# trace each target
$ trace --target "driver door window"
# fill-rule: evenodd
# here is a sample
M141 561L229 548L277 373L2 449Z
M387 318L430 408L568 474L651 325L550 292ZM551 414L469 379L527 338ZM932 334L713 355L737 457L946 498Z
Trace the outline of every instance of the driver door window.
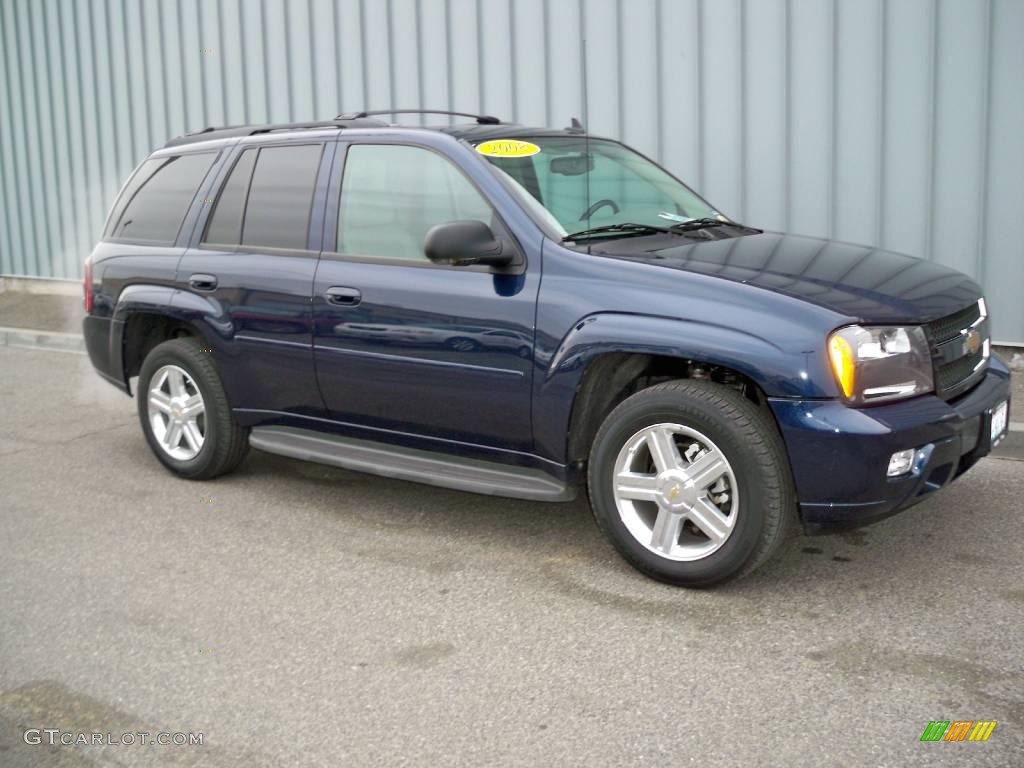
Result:
M491 226L493 214L489 205L469 180L447 159L429 150L413 146L356 144L349 147L345 162L340 198L336 250L342 254L411 261L427 261L423 246L427 231L435 225L456 220L477 219Z

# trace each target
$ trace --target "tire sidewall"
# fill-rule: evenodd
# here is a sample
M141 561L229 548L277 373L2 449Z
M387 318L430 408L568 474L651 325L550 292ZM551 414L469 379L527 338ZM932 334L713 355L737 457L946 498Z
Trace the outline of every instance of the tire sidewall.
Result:
M740 571L754 552L763 535L765 524L765 504L770 502L764 497L762 471L750 448L726 419L706 403L694 398L680 398L677 394L666 392L632 402L626 401L616 409L599 432L591 454L588 489L592 508L599 523L623 556L641 570L658 579L695 586L709 585L723 580ZM642 429L657 423L678 423L692 428L707 436L724 454L729 461L739 489L739 504L735 529L720 549L697 561L677 561L658 556L634 538L621 519L613 494L614 465L619 452L628 439Z

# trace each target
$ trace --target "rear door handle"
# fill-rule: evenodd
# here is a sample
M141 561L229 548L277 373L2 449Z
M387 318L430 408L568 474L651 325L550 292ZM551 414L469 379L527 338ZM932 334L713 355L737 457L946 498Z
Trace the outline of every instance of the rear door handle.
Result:
M216 289L218 281L216 276L207 274L198 273L190 276L189 281L189 285L196 290L205 291L211 291Z
M361 300L361 294L359 290L349 287L336 286L328 288L325 294L327 301L332 304L343 306L354 306L359 304Z

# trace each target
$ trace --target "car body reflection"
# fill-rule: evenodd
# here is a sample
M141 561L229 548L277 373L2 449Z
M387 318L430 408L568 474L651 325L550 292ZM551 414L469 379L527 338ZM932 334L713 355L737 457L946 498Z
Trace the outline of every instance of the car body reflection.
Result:
M336 324L333 329L335 334L361 340L371 340L388 345L446 348L460 352L482 352L513 353L525 359L530 355L531 339L523 333L510 329L491 329L467 325L416 325L352 322Z

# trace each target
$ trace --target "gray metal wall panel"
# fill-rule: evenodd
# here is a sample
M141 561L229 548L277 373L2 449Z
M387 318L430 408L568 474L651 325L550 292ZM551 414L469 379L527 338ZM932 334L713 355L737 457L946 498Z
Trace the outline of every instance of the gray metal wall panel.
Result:
M725 211L760 226L876 244L953 265L983 280L994 312L996 338L1024 344L1024 261L1017 229L1024 216L1024 1L1011 0L157 0L0 0L0 273L76 278L120 184L149 149L186 130L209 125L331 117L338 111L394 106L425 106L484 111L526 123L561 126L582 112L580 38L587 37L589 123L595 132L623 138L692 183Z
M1020 232L1024 211L1024 46L1021 41L1024 28L1024 3L1017 0L998 0L994 3L991 30L991 50L987 155L985 159L987 174L983 212L984 226L979 250L981 274L992 305L996 309L997 332L1001 338L1021 341L1024 337L1024 270Z

